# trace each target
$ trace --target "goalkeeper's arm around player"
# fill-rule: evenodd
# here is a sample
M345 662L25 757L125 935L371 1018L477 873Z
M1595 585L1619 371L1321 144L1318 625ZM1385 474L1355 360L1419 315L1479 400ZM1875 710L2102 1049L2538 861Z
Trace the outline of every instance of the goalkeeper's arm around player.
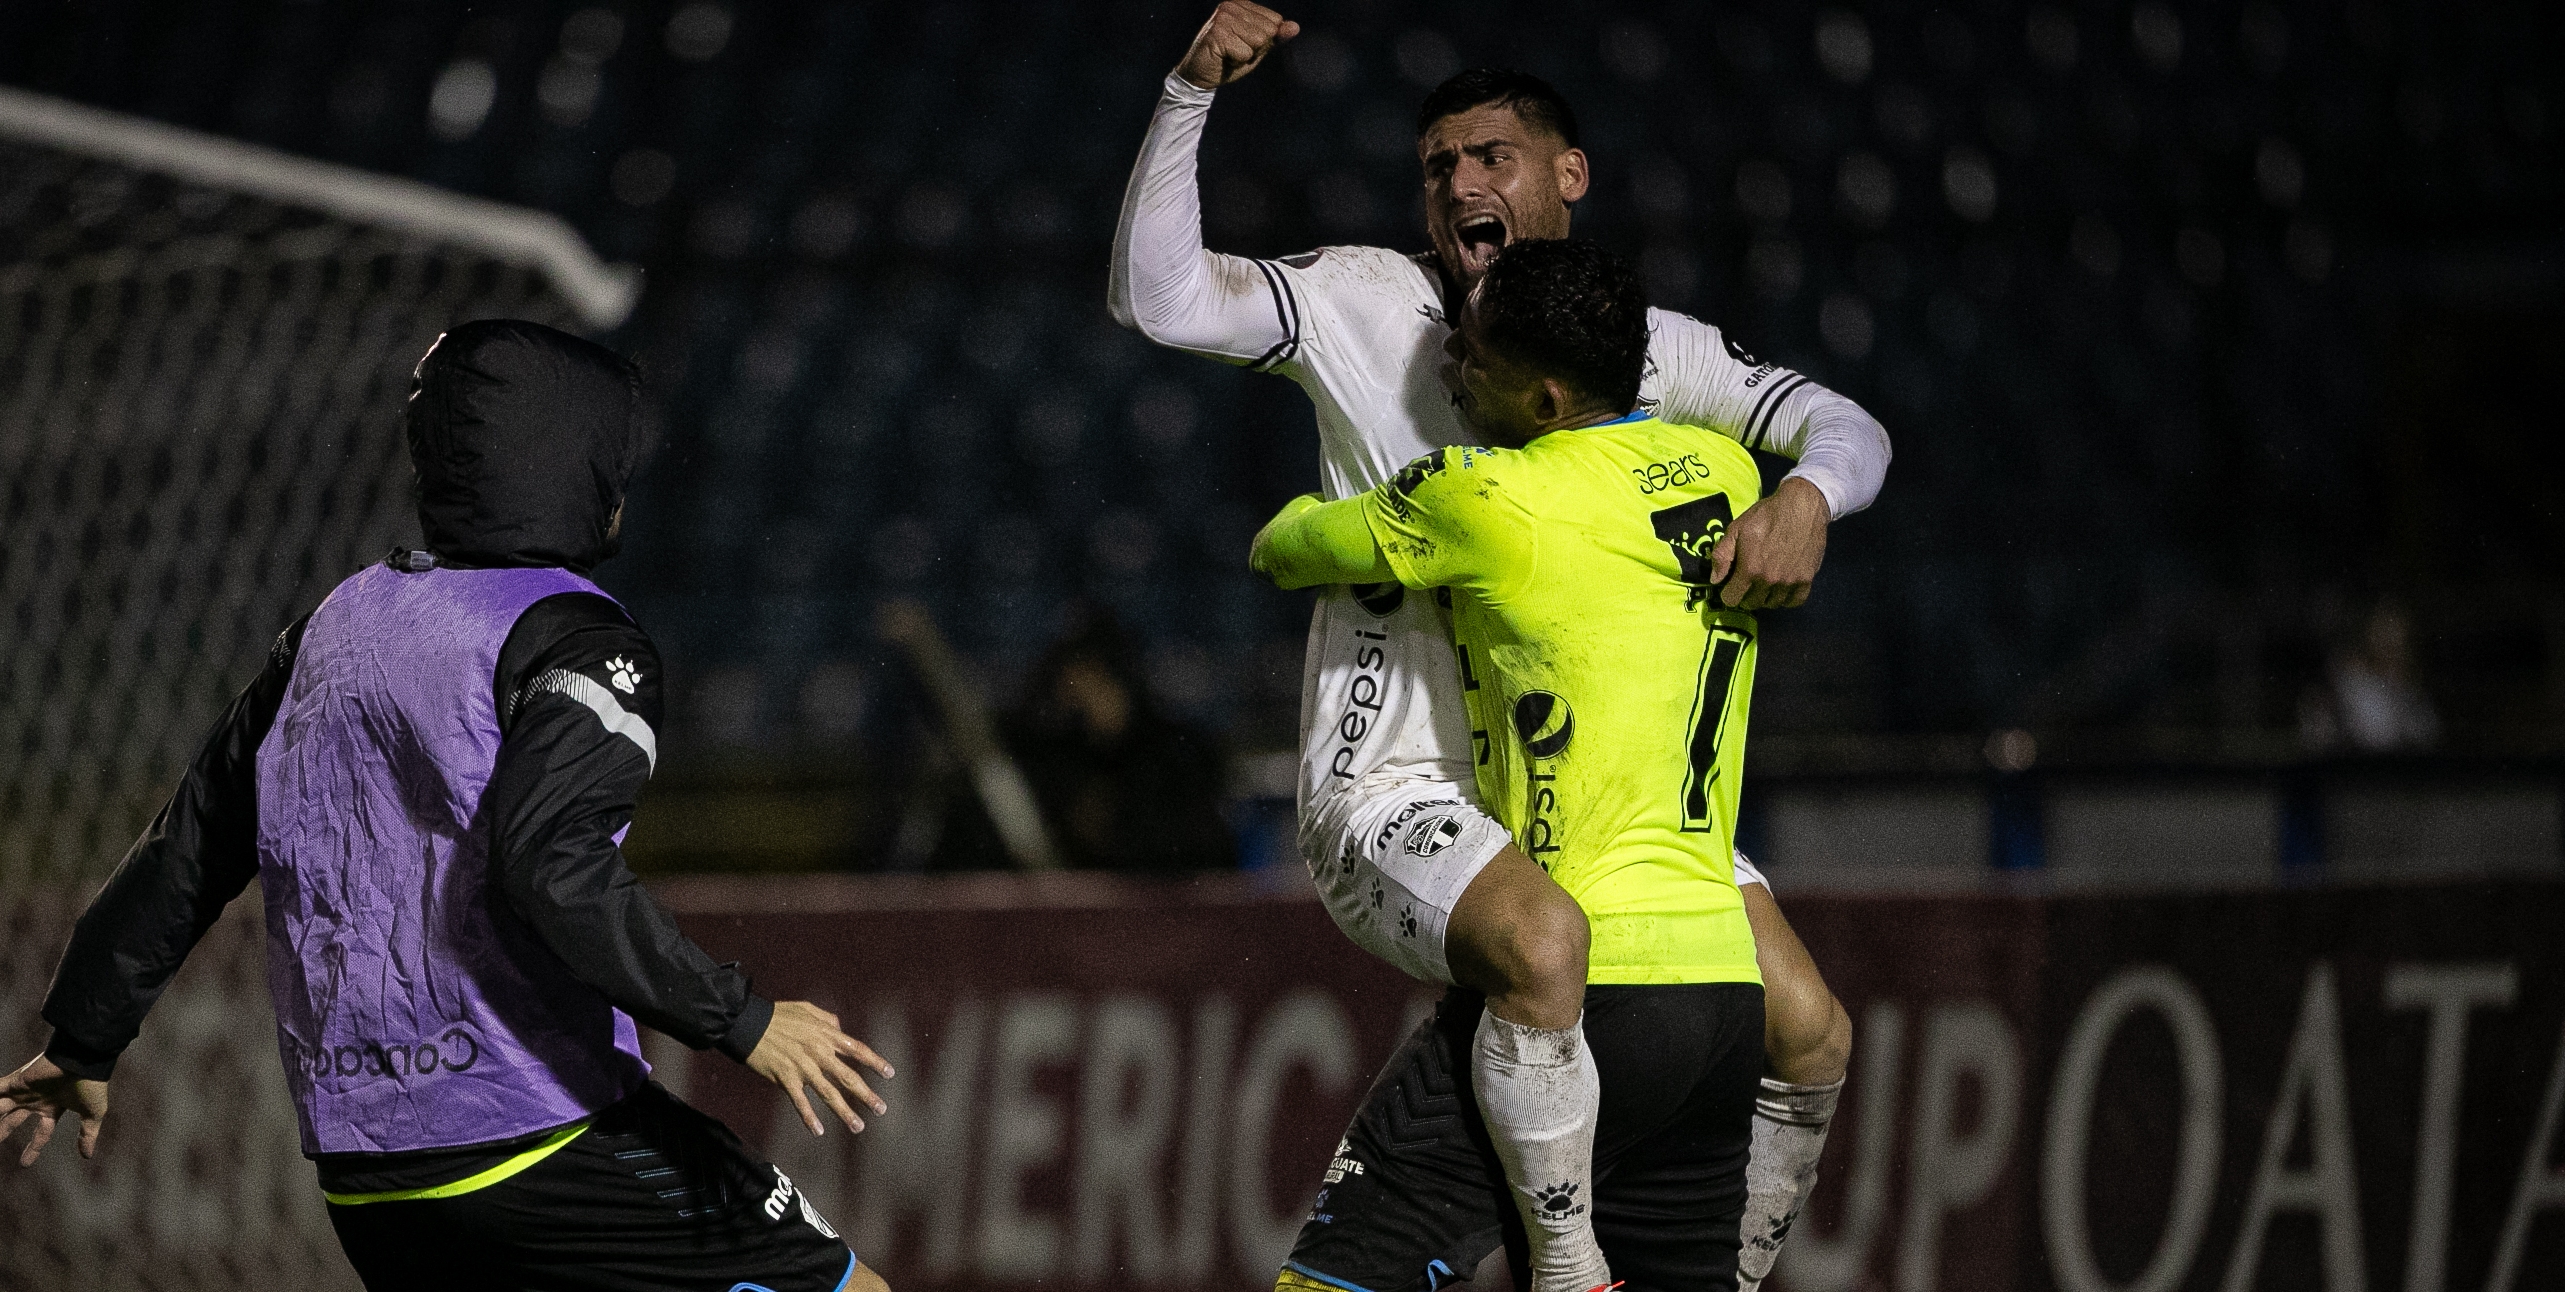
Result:
M1363 516L1361 498L1328 503L1309 493L1292 499L1256 536L1250 554L1251 567L1286 590L1333 584L1366 584L1390 582L1396 578Z

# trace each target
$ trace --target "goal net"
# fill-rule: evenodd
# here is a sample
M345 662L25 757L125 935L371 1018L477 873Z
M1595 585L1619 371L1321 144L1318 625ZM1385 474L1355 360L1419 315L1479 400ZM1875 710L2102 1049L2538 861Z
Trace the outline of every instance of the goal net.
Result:
M36 1012L72 918L161 803L229 698L255 674L276 634L349 572L417 534L399 413L413 363L444 328L479 317L522 317L580 331L619 323L638 294L634 272L601 264L558 219L12 91L0 91L0 1045L8 1067L34 1051L46 1034ZM0 1168L0 1290L81 1286L352 1287L297 1143L271 1031L254 888L201 946L118 1071L106 1142L93 1163L60 1140L35 1171Z

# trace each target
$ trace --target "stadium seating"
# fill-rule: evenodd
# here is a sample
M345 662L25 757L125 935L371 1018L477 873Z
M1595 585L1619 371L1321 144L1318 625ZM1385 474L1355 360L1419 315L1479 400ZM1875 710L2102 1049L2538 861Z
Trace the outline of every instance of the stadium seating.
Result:
M2553 288L2565 111L2548 66L2558 14L2532 3L2473 6L2459 22L2424 4L2020 3L1695 6L1312 2L1288 7L1310 34L1223 99L1203 159L1210 239L1220 248L1274 255L1337 239L1416 245L1411 113L1424 87L1467 62L1515 62L1552 77L1581 106L1600 181L1577 227L1642 257L1657 297L1863 400L1895 434L1899 459L1880 505L1841 527L1816 602L1772 623L1757 736L1814 757L1829 734L1968 732L2005 726L2287 733L2303 681L2375 586L2431 587L2378 552L2381 531L2441 517L2380 462L2438 471L2474 451L2491 475L2514 468L2512 440L2439 447L2429 373L2396 363L2419 311L2480 318ZM883 739L907 703L869 624L881 597L921 596L1001 689L1078 597L1110 604L1147 638L1162 701L1254 748L1289 743L1302 603L1254 584L1239 559L1257 518L1316 478L1306 407L1285 383L1154 350L1104 318L1103 263L1123 179L1161 76L1198 20L1189 8L1119 4L229 4L210 1L0 13L0 80L565 213L607 255L647 267L643 309L612 341L643 357L665 397L664 445L632 512L630 556L611 571L693 684L676 740L780 751ZM2555 610L2475 604L2432 615L2425 645L2451 663L2452 739L2494 742L2565 625ZM2532 576L2497 559L2487 586Z

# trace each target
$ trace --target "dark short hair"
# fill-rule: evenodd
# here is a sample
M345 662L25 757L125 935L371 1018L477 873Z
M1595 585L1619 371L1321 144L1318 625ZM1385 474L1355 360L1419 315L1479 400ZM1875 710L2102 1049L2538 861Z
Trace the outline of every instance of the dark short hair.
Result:
M1471 68L1453 75L1427 95L1420 110L1416 132L1421 136L1441 119L1486 105L1509 107L1527 124L1554 134L1572 148L1580 146L1575 114L1559 91L1544 79L1516 69Z
M1476 304L1487 346L1506 357L1624 410L1636 404L1649 341L1648 308L1644 288L1634 266L1591 240L1524 240L1506 246L1491 264L1478 289Z

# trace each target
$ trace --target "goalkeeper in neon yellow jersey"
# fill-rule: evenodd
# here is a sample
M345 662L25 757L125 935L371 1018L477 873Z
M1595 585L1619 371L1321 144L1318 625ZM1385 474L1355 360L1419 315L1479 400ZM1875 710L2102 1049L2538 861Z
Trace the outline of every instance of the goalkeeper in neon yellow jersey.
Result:
M1587 912L1593 924L1590 983L1759 982L1750 938L1729 863L1757 634L1755 618L1710 596L1708 554L1734 516L1759 497L1759 472L1747 452L1723 437L1614 408L1554 376L1508 390L1501 378L1520 362L1490 347L1488 305L1476 300L1452 340L1474 424L1505 448L1450 447L1416 460L1389 484L1335 504L1297 498L1258 539L1256 567L1286 587L1375 580L1448 590L1483 799L1494 814ZM1537 243L1529 254L1584 270L1604 255L1586 243Z
M1763 997L1753 941L1732 872L1731 851L1757 630L1753 614L1724 607L1711 588L1709 555L1731 519L1760 496L1752 458L1728 438L1632 412L1646 344L1645 300L1630 267L1589 242L1527 241L1507 246L1470 297L1450 342L1457 399L1466 418L1498 448L1449 447L1417 460L1390 483L1338 503L1296 498L1257 536L1253 564L1284 587L1393 581L1448 598L1484 804L1587 913L1592 932L1584 1029L1603 1092L1593 1138L1593 1225L1613 1277L1640 1288L1734 1288L1751 1119L1763 1063ZM1371 1118L1358 1114L1348 1153L1368 1168L1330 1187L1331 1226L1305 1226L1290 1267L1325 1272L1394 1264L1396 1241L1431 1249L1445 1227L1500 1223L1508 1206L1504 1181L1467 1144L1363 1142ZM1384 1076L1373 1097L1396 1099L1406 1082Z

